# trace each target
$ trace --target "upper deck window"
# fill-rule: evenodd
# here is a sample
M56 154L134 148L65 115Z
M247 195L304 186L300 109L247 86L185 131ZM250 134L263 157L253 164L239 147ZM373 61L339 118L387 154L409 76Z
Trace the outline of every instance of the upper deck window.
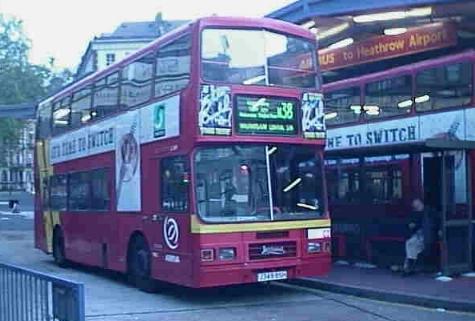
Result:
M367 118L376 118L389 117L408 113L411 111L412 103L412 77L409 75L405 75L392 78L385 79L373 82L367 84L365 90L365 102L363 109Z
M416 93L415 102L417 111L427 111L450 107L458 107L470 104L473 91L472 85L473 81L473 68L471 63L458 63L425 70L418 73L416 77Z
M309 40L262 30L210 29L205 29L202 34L202 75L205 81L222 82L237 84L298 87L303 88L313 88L317 86L316 67L316 45Z
M166 45L158 50L156 59L155 82L155 97L161 97L185 88L189 82L190 77L191 59L191 39L190 35L186 35Z
M47 103L42 105L39 107L38 115L37 128L37 132L38 138L43 139L49 137L51 133L51 120L52 112L51 107L52 109L51 103Z
M69 96L57 101L53 103L53 128L54 134L60 134L66 131L69 127L71 123L71 101Z
M325 93L325 103L324 105L327 112L325 116L327 125L331 125L342 124L356 121L360 118L361 111L360 88L355 86L356 87L351 87L337 90Z
M97 81L94 85L94 105L91 113L91 117L97 117L101 118L114 113L117 111L119 92L119 75L117 72L112 74Z
M91 112L91 87L89 86L79 90L73 94L72 105L72 114L71 119L73 128L78 128L89 121L92 117Z
M142 57L126 66L122 71L121 96L121 106L125 108L133 107L149 101L151 99L152 89L152 82L154 58L153 54L150 54Z

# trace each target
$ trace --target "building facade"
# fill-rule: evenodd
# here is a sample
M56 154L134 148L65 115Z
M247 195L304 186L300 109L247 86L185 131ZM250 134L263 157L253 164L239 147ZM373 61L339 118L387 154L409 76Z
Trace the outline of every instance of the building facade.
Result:
M35 126L35 122L32 118L27 120L21 120L22 126L19 130L18 139L14 141L5 140L0 142L2 153L0 161L0 191L4 192L23 191L33 193L34 191L33 164L33 153Z
M82 58L76 73L76 79L80 79L88 75L104 68L122 59L131 53L139 49L150 42L164 34L186 23L188 21L180 20L163 20L160 12L153 21L135 22L124 22L111 33L105 33L91 40Z

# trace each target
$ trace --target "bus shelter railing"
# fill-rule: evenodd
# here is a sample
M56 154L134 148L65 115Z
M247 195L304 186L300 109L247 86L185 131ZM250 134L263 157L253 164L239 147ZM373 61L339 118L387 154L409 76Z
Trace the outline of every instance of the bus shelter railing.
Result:
M0 263L0 321L85 321L85 316L84 285L31 270L7 264Z

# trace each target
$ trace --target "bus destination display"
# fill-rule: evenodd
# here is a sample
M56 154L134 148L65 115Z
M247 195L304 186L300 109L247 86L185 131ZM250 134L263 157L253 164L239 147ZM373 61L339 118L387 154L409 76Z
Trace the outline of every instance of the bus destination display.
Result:
M236 129L238 133L242 134L287 135L293 135L297 134L297 110L296 101L287 99L247 96L237 96L235 113Z

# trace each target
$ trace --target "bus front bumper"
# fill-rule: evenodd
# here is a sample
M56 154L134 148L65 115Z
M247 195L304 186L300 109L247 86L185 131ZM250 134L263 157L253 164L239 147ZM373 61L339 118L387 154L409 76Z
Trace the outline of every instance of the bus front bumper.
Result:
M302 258L290 260L259 262L236 264L204 265L200 266L199 271L195 275L193 286L197 288L206 287L211 287L237 284L252 283L305 277L320 276L325 275L329 273L331 265L331 255L326 255L313 258Z

